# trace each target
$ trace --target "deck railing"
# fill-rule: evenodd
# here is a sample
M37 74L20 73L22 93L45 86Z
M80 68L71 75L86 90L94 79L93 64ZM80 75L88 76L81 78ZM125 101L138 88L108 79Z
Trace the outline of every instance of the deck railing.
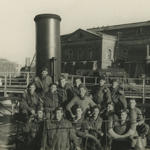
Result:
M106 80L107 85L110 86L111 86L111 84L114 79L119 81L120 84L125 93L126 97L138 98L142 98L144 103L145 99L150 99L150 78L135 78L111 77L107 77ZM25 89L26 89L28 85L35 76L35 73L33 72L23 72L19 73L9 72L0 72L0 92L4 92L4 96L7 96L7 93L23 93ZM91 92L92 88L92 87L97 86L99 81L99 77L88 76L70 75L69 74L68 78L71 83L74 84L75 79L78 77L80 77L84 85L85 84L90 90Z
M34 72L23 72L19 73L9 72L0 72L0 92L4 92L4 96L6 96L8 92L9 93L23 93L23 92L27 87L29 83L30 83L33 78L35 74Z

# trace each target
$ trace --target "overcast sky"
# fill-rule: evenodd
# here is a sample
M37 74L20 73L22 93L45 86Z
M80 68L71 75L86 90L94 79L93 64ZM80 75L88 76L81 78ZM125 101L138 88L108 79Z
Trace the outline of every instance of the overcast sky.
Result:
M0 0L0 50L1 54L0 57L4 58L23 64L25 63L25 57L30 57L32 58L35 52L35 24L34 19L35 15L42 13L52 13L60 15L62 19L61 24L61 34L64 34L72 32L79 28L87 29L93 27L119 24L137 22L145 21L150 20L150 0Z

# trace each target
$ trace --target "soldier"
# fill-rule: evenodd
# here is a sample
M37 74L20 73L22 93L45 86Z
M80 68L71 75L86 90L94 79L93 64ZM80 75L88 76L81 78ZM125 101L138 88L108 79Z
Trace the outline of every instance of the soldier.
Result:
M25 143L23 148L26 150L40 150L41 146L41 141L43 130L43 110L38 110L37 115L38 116L30 116L30 117L26 123L25 124L25 128L24 126L23 131L25 133L23 133L25 137Z
M137 107L136 108L136 103L135 99L131 99L129 105L129 110L131 111L135 111L136 115L136 121L137 121L136 125L136 129L138 134L141 138L141 140L143 144L143 146L146 146L146 135L147 135L149 131L149 127L148 124L146 124L142 113L140 109Z
M36 93L41 97L45 96L44 95L42 83L39 77L37 75L34 79L34 80L36 87Z
M114 105L114 109L115 113L119 113L121 109L127 109L127 102L123 91L119 86L119 84L117 80L114 80L112 84L111 91L111 95L112 101Z
M41 109L43 107L43 103L35 91L36 90L36 86L34 82L33 82L29 84L27 89L24 94L23 97L22 101L20 103L20 112L28 117L28 116L33 115L35 115L39 109Z
M50 86L50 88L49 92L48 92L45 94L44 107L45 114L47 119L52 118L54 111L59 105L58 95L57 90L57 85L54 83L53 82Z
M102 127L102 119L99 115L100 111L98 106L94 106L92 109L91 115L88 120L87 125L88 123L87 127L88 125L88 130L89 134L93 135L97 140L95 140L99 142L98 143L91 141L89 141L90 144L88 146L90 150L96 150L100 148L101 149L102 149L101 142L101 137L103 136Z
M51 76L48 75L48 68L43 68L42 73L41 72L42 76L41 79L43 91L45 93L49 91L49 87L52 82L52 80Z
M61 76L59 82L58 91L58 95L60 103L60 105L64 108L65 108L68 102L72 99L73 95L72 86L68 83L67 82L66 78L63 76Z
M76 110L75 115L75 117L72 122L72 124L75 129L76 134L78 143L81 149L83 148L83 143L82 139L86 137L86 132L84 132L83 127L85 127L85 121L83 117L83 112L81 107L79 106L77 106L75 112Z
M92 107L96 105L93 101L88 95L88 91L86 87L83 85L81 85L79 89L80 91L80 96L75 96L66 107L66 108L70 113L72 118L76 117L75 116L72 111L72 107L76 105L80 106L82 109L84 114L84 116L88 108L89 109L91 107Z
M74 85L73 90L74 96L79 96L80 93L79 88L82 83L81 78L80 79L79 77L75 79L75 87Z
M47 130L47 143L46 150L70 150L71 143L75 145L76 150L80 150L80 148L79 148L76 135L71 123L63 118L63 109L60 107L59 106L56 110L55 115L55 119L53 120L48 120L46 124Z
M112 148L112 150L120 150L120 146L122 149L122 150L131 148L132 144L132 140L136 135L136 119L135 121L136 114L133 112L127 113L127 110L121 110L118 117L118 114L113 114L109 116L108 123L108 132L110 136L110 139L112 139L114 139L111 146L111 140L110 141L109 145L109 149L112 145Z
M97 105L98 103L99 108L101 109L101 113L105 112L108 105L109 104L111 103L111 94L109 89L106 85L106 82L105 77L101 77L100 81L99 82L99 86L97 92L96 91L94 98L95 96L95 101Z

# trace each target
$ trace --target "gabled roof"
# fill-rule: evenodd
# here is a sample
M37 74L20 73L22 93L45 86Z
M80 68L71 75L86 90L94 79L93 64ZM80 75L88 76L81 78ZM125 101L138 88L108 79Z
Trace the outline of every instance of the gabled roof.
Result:
M102 31L106 30L104 31L108 30L106 31L110 30L114 30L121 29L129 28L142 27L150 26L150 21L147 21L143 22L131 23L125 24L115 25L109 26L105 26L93 28L86 29L88 30L92 31L90 30L97 30Z
M97 34L94 32L82 29L78 28L80 29L78 29L75 31L71 33L63 35L61 35L61 41L65 41L69 39L72 39L74 35L78 33L79 32L86 33L87 35L87 33L91 36L98 38L101 38L103 34L102 32L101 34L101 32Z

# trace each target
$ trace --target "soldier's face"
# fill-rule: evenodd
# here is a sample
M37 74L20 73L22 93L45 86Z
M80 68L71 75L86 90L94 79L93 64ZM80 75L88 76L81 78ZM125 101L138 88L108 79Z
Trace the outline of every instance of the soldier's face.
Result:
M56 118L59 122L61 120L63 116L63 112L61 110L57 110L56 113Z
M113 82L112 87L114 88L118 87L119 83L118 85L118 82Z
M105 84L105 80L103 80L101 79L99 83L100 86L103 86Z
M99 109L97 108L95 108L93 112L94 119L95 118L97 118L99 114Z
M86 93L86 89L82 88L80 88L80 96L83 97L84 97Z
M38 111L38 118L41 119L43 118L43 111Z
M51 92L53 93L57 91L57 86L56 85L52 85L50 88Z
M42 70L42 75L43 77L47 76L48 73L45 69L43 72Z
M77 118L81 118L82 114L83 113L81 108L77 108L76 113Z
M61 79L60 82L61 87L65 87L66 81L65 79Z
M31 94L34 93L36 88L34 84L32 84L29 88Z
M76 87L79 87L80 83L81 85L81 80L80 79L76 79L75 82Z
M131 109L135 108L136 104L135 100L130 100L130 107Z
M122 121L126 120L127 117L127 113L126 112L122 112L121 115L121 119Z

